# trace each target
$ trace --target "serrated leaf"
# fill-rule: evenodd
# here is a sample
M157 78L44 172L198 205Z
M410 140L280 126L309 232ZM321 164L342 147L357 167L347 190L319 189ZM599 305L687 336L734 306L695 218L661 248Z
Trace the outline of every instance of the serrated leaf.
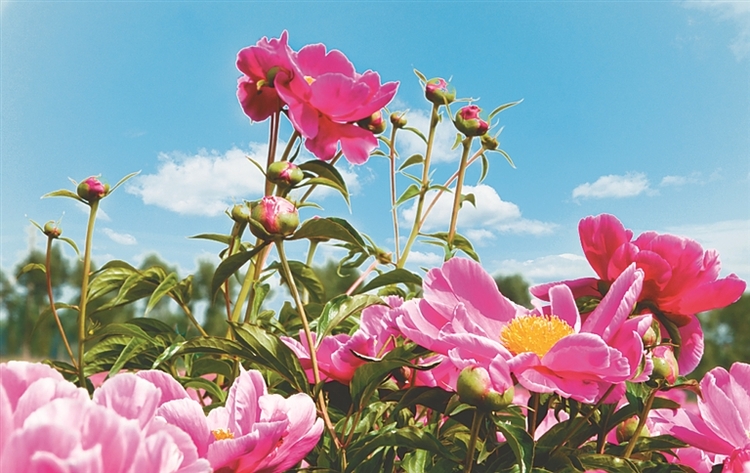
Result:
M193 239L200 239L216 241L222 243L226 245L230 245L232 240L232 235L226 235L206 233L207 234L200 234L188 237L188 238Z
M357 230L349 224L346 220L333 217L315 218L305 221L289 240L309 239L313 240L316 239L320 240L335 239L352 244L362 249L366 247L364 240Z
M178 277L176 273L172 272L159 284L151 295L147 304L144 314L148 314L164 296L168 295L179 283Z
M424 157L420 154L414 154L407 158L404 162L401 166L400 166L398 170L400 171L410 166L424 162Z
M505 110L519 104L523 102L523 99L520 100L515 102L512 102L501 105L493 110L489 115L487 121L490 122L496 115Z
M413 284L421 287L422 283L422 278L416 274L402 268L398 268L380 275L374 278L356 292L360 293L364 293L373 289L388 285L401 283L408 284Z
M265 241L251 250L237 253L223 260L217 267L212 278L211 287L211 298L213 298L219 289L229 277L241 268L246 263L270 243L269 241Z
M379 297L370 295L363 295L347 296L346 294L335 297L326 304L320 316L316 321L316 346L319 346L323 339L332 332L335 327L352 315L361 311L365 308L375 304L382 303L382 301Z
M395 205L398 206L411 199L419 195L420 193L420 188L415 184L411 184L403 193L397 200Z
M46 194L42 196L42 198L55 197L67 197L72 198L87 205L90 205L86 201L79 196L76 193L66 189L63 189L55 191Z
M403 129L407 131L409 131L415 134L422 139L422 141L426 144L428 140L420 130L414 127L404 127Z

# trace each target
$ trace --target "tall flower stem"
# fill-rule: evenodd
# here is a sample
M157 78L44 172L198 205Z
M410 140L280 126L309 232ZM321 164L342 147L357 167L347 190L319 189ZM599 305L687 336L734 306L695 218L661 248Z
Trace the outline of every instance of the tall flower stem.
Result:
M379 262L376 258L370 265L358 278L350 287L345 293L349 297L356 289L372 271L376 268Z
M433 104L431 114L431 118L426 150L424 158L422 179L420 192L418 198L415 220L401 256L397 261L397 268L403 268L405 264L412 246L414 243L421 227L422 212L427 191L429 187L429 171L431 158L435 137L436 128L439 122L439 105Z
M315 252L321 240L310 239L310 243L306 260L306 266L311 267L313 262ZM309 291L305 290L302 296L303 304L309 302Z
M452 246L454 235L455 237L458 214L462 203L462 189L464 181L467 164L473 138L474 137L467 137L462 141L463 149L461 160L459 165L457 183L454 192L454 199L448 236L448 243L449 247Z
M271 116L269 136L269 144L266 169L274 162L275 158L280 120L280 112L276 112ZM266 178L265 189L265 195L267 196L272 194L274 184Z
M69 343L55 306L51 278L51 254L53 237L49 236L47 242L45 264L45 272L48 298L50 302L50 309L54 317L61 335L62 340L67 351L71 359L73 366L77 368L77 362Z
M398 128L393 125L391 133L389 151L390 175L390 185L391 197L392 215L394 230L394 241L396 262L400 260L400 256L399 229L396 202L397 197L396 184L396 170L395 163L396 159L395 152L395 147L396 135Z
M313 374L314 382L316 386L320 385L321 381L320 373L317 358L317 352L303 304L298 291L287 259L284 251L283 240L276 240L277 250L283 271L289 287L290 292L296 304L298 313L302 322L306 340L308 344ZM329 417L326 403L322 390L319 389L317 399L318 403L318 407L331 436L337 448L341 448L341 444L336 434L335 429Z
M94 200L89 203L90 210L85 243L80 302L79 306L78 329L78 380L81 387L86 388L86 380L84 370L84 363L86 330L86 313L88 298L88 290L91 262L91 253L93 233L97 210L98 210L99 200Z
M188 306L182 302L176 301L180 307L185 313L189 319L200 333L204 337L208 337L208 335L203 328L197 321L192 313L192 312Z
M480 428L485 414L477 409L474 413L467 452L464 467L464 473L470 473L472 469L474 461L474 456L475 452Z
M629 441L622 457L628 460L633 452L636 443L640 435L642 430L646 423L648 414L652 406L659 389L657 388L650 393L644 405L643 411L639 415L639 421L633 435Z

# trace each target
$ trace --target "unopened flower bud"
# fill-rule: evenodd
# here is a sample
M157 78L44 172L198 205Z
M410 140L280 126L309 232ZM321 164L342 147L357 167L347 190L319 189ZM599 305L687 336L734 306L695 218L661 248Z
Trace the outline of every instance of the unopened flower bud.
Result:
M368 130L375 134L379 134L384 132L387 126L387 124L383 116L382 111L377 111L370 116L358 121L357 123L360 127Z
M496 150L499 146L499 141L497 138L485 133L485 134L481 135L481 144L484 149L489 150Z
M650 326L644 334L642 338L644 347L652 347L656 346L659 341L657 333L653 326Z
M48 221L43 228L43 233L47 236L51 238L58 238L61 236L62 230L58 227L54 221Z
M478 116L481 108L475 105L469 105L460 109L456 114L454 123L457 129L467 137L472 137L485 135L489 129L489 124Z
M246 203L244 204L235 204L230 211L230 215L233 220L238 223L245 223L249 221L250 217L251 210L249 205Z
M670 346L660 345L653 349L653 369L651 377L652 380L664 380L670 384L674 384L679 374L679 367L672 348Z
M292 187L299 183L304 177L303 171L296 165L287 161L277 161L268 166L267 173L266 173L268 180L277 185L284 187Z
M407 124L407 120L404 112L395 112L390 115L390 121L395 128L404 128Z
M267 234L263 234L251 221L250 229L253 234L259 238L280 237L291 235L295 231L299 224L299 215L296 207L292 203L285 199L277 196L266 196L253 206L251 212L251 219L261 226Z
M461 402L474 406L481 410L491 411L495 411L503 409L512 403L515 389L511 386L502 393L498 392L493 386L488 372L484 367L470 367L463 368L460 374L457 383L457 392Z
M618 424L616 431L616 436L618 443L628 442L635 434L639 421L638 416L633 416ZM639 437L650 437L651 433L644 424L640 432Z
M452 103L455 99L456 94L454 89L448 87L448 83L442 78L434 78L427 81L425 88L425 97L431 102L436 105L444 105Z
M77 187L77 194L83 199L89 202L98 201L109 192L109 185L101 182L97 178L92 176L82 181Z

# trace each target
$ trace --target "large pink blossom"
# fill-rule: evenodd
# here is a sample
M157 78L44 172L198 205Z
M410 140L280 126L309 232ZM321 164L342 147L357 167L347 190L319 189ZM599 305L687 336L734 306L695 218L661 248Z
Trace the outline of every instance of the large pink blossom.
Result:
M683 409L672 411L661 410L656 413L655 420L662 432L670 434L696 448L712 454L724 455L724 472L750 472L750 408L750 364L735 362L728 371L720 366L708 372L700 382L701 396L698 400L698 414Z
M276 91L288 106L289 117L295 128L305 139L305 146L317 157L324 160L332 160L340 144L344 155L351 163L362 164L369 158L369 154L377 145L377 140L371 131L356 126L355 122L369 117L389 103L397 91L398 83L390 82L381 85L379 75L371 70L359 75L344 54L337 50L327 51L324 44L313 44L303 47L295 56L298 70L304 80L276 77L275 82Z
M530 311L514 304L499 293L493 279L479 264L467 259L454 258L438 269L431 269L424 281L424 299L398 319L399 325L406 336L445 356L456 366L467 362L480 366L487 366L498 357L505 359L521 385L533 392L552 392L584 402L595 402L613 385L617 386L616 394L620 394L625 380L639 380L648 374L644 370L642 336L651 324L651 314L629 317L641 288L643 273L632 265L616 281L600 305L583 323L569 287L562 285L551 288L551 306Z
M579 224L579 234L585 256L599 278L585 278L562 282L572 288L575 298L585 296L602 297L611 283L632 263L644 272L643 288L638 300L648 311L657 310L678 327L681 339L678 359L681 374L688 374L696 367L703 353L703 336L700 324L695 315L700 312L724 307L736 301L744 291L747 284L732 273L727 278L719 278L720 264L716 250L704 250L698 243L690 239L667 234L645 232L633 240L633 231L626 229L616 217L606 214L593 217L585 217ZM548 288L560 283L551 283L530 288L533 295L548 301Z
M206 419L197 402L181 399L166 402L159 409L157 414L171 424L179 426L193 439L200 455L208 460L216 472L230 471L238 473L268 473L285 471L301 461L317 442L323 430L322 420L318 418L312 399L305 394L295 394L286 399L279 395L267 393L265 382L260 372L254 370L242 371L230 389L225 406L213 409Z

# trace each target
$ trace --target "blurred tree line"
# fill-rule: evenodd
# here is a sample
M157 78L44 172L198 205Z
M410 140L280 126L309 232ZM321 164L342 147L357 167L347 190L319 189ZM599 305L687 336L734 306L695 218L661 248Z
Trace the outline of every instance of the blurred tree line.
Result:
M37 359L46 358L65 359L65 351L54 319L49 309L45 273L39 270L21 271L31 263L44 264L45 254L38 250L33 250L15 267L11 277L0 270L0 356L4 359L12 358ZM750 294L745 294L738 302L726 308L699 314L705 337L705 354L699 366L689 377L700 379L706 371L716 366L728 368L735 361L750 362ZM189 308L209 334L220 336L226 335L226 303L221 293L212 300L210 292L211 282L216 267L211 261L201 260L193 276L192 293ZM71 261L63 256L58 246L53 246L51 257L51 276L55 301L75 305L79 303L82 263L78 259ZM360 274L355 270L340 274L335 262L329 261L322 266L313 268L324 286L327 300L346 291ZM163 298L148 314L174 327L179 334L198 335L180 308L168 298ZM528 284L520 274L506 276L495 276L495 281L501 293L516 303L528 308L532 307ZM144 315L146 300L95 313L96 306L89 308L94 312L93 323L99 325L124 321ZM59 314L68 338L73 344L76 339L76 310L60 309ZM178 269L164 261L155 253L145 258L138 269L160 267L169 273ZM230 294L236 295L240 284L236 280L230 279Z

